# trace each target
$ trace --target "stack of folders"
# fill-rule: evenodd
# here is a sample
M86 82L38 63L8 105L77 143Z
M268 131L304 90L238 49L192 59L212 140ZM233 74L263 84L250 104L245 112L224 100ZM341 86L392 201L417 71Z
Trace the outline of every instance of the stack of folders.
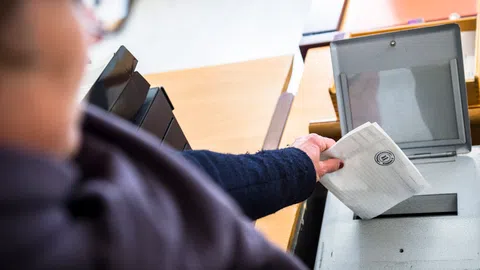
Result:
M322 159L337 158L343 160L345 164L344 168L336 172L324 176L319 180L323 185L358 216L363 219L371 219L383 213L403 201L423 191L430 186L414 165L397 145L377 123L368 122L351 131L339 140L333 147L322 153Z

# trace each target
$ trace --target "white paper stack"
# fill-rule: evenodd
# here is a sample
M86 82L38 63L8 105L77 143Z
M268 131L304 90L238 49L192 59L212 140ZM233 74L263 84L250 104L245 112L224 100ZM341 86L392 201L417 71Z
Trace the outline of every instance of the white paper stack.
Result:
M369 122L349 132L330 149L322 153L322 160L330 158L337 158L343 160L345 164L344 168L336 172L324 176L319 180L323 185L356 214L363 219L371 219L383 213L399 203L421 192L430 186L414 165L394 142L377 123Z

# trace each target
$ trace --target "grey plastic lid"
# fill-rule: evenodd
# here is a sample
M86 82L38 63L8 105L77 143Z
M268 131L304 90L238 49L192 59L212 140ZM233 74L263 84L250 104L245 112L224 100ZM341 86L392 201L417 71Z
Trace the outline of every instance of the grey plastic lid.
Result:
M471 151L471 139L460 32L458 25L449 24L438 26L336 41L331 44L332 61L335 81L342 134L344 135L358 126L368 121L378 123L409 156L418 155L439 154L449 152L466 153Z

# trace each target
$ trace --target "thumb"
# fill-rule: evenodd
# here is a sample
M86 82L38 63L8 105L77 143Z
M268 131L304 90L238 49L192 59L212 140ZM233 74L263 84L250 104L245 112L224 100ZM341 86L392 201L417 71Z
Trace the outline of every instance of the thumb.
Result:
M327 159L329 160L321 161L319 163L320 171L321 175L319 176L323 176L325 174L334 172L342 168L344 164L342 160L338 159Z

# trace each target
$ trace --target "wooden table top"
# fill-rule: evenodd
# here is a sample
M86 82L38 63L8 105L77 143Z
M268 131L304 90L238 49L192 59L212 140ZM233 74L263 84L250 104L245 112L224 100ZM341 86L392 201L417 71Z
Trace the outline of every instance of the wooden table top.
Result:
M267 132L279 95L285 90L288 84L293 57L289 55L217 66L213 66L148 75L144 77L154 86L163 86L175 107L174 112L189 142L193 149L206 149L219 152L236 154L249 152L253 153L260 150Z
M411 20L422 18L425 21L431 21L448 19L451 13L457 13L463 17L468 16L476 15L476 0L424 0L420 1L416 0L348 0L341 26L341 31L346 31L353 32L386 28L398 25L406 24Z

